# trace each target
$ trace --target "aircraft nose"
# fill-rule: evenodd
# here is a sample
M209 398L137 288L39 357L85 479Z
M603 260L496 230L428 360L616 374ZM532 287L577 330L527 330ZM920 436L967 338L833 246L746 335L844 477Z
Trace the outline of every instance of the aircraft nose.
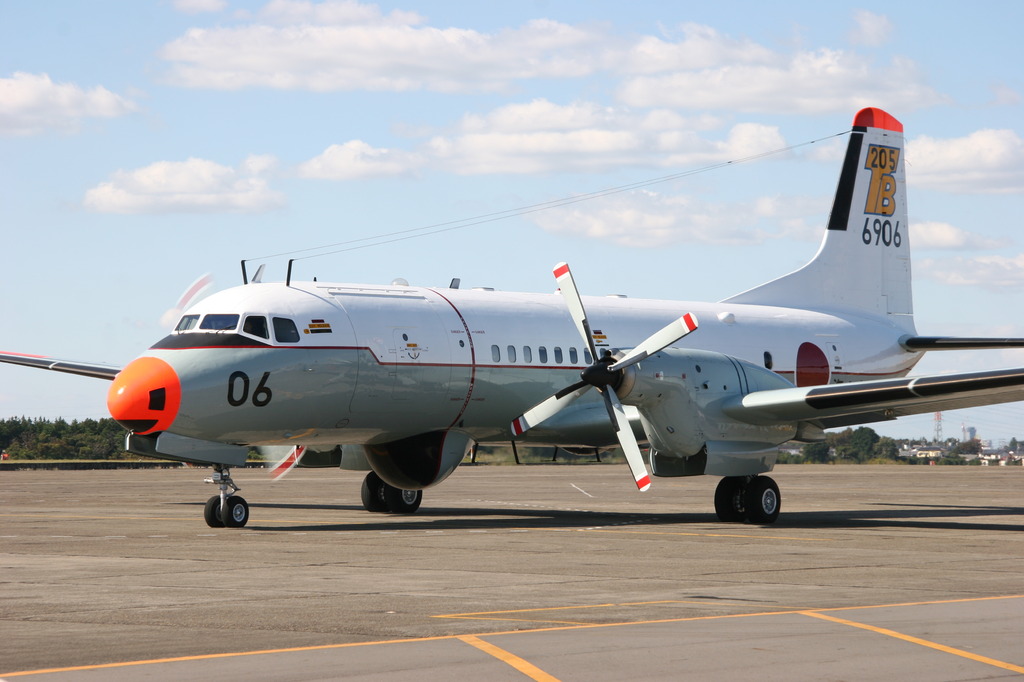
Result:
M125 428L138 434L144 434L166 430L175 419L180 405L181 393L180 380L172 367L166 361L153 357L142 357L131 362L116 376L108 393L107 404L111 416Z

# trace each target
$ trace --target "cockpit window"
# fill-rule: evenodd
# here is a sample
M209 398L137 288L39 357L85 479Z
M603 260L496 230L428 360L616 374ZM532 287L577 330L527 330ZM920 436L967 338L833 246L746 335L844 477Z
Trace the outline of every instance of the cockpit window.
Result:
M198 322L200 316L195 314L191 314L189 315L184 315L180 320L175 328L174 332L183 332L191 330L195 328Z
M269 339L267 320L265 316L260 316L250 315L245 318L242 331L245 333L260 337L265 339Z
M207 314L202 320L200 324L200 329L215 331L232 331L237 327L239 319L239 314Z
M291 319L278 317L273 317L274 335L278 343L295 343L299 341L299 334L295 324Z

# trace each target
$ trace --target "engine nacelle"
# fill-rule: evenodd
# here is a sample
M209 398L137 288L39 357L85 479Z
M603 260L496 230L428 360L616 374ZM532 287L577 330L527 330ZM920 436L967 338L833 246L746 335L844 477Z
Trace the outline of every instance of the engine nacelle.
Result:
M792 387L790 382L767 369L720 353L688 349L666 349L629 368L617 392L623 403L637 406L645 433L653 449L662 457L687 458L695 455L708 456L711 450L723 451L723 447L707 448L708 443L734 443L736 451L753 452L791 440L797 433L797 424L777 424L762 426L741 423L724 414L720 406L729 399L756 391ZM719 467L709 459L708 474Z
M473 441L467 434L457 431L434 431L391 442L363 446L365 456L371 468L389 485L405 490L418 490L438 484L451 474L473 447Z

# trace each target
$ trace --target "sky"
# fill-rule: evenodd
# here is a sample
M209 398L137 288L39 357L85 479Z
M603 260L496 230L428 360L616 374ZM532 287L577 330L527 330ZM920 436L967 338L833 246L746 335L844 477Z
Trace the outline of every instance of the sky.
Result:
M295 257L295 278L379 284L402 278L415 285L487 286L508 291L552 291L551 266L568 260L584 293L716 301L798 268L816 252L828 214L852 118L862 106L881 106L904 123L916 322L921 335L1024 337L1024 80L1023 3L983 2L970 11L954 2L765 2L693 3L524 0L518 3L192 0L0 3L0 350L125 365L168 331L163 317L194 280L208 272L219 289L241 284L241 259L267 264L266 280L283 279L288 257ZM0 365L0 417L105 417L106 382ZM943 413L943 436L957 436L969 425L984 439L1024 438L1024 403ZM930 353L915 374L1024 366L1023 351ZM935 416L927 414L871 426L881 434L903 438L933 436Z

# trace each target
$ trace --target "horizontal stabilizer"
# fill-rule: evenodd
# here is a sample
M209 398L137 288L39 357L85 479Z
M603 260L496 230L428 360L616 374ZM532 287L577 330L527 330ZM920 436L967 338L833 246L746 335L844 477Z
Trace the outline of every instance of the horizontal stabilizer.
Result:
M6 352L0 352L0 362L25 366L109 380L113 380L122 368L104 364L90 363L55 359L44 356Z
M807 422L824 429L891 419L908 415L996 404L1024 400L1024 368L1008 369L870 381L812 387L797 387L754 392L735 399L723 407L723 411L732 418L751 424L765 425L783 422Z
M974 350L1024 348L1024 338L1000 338L909 336L901 339L900 344L907 350L917 352L947 350Z

